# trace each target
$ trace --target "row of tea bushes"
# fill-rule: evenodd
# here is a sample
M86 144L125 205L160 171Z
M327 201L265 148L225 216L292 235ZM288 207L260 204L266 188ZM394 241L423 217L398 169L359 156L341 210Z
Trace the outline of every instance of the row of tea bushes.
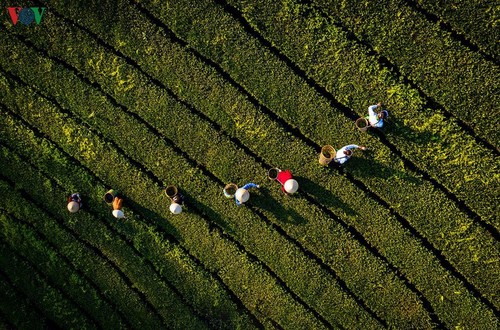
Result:
M422 180L402 167L399 172L402 180L398 180L398 186L386 181L384 176L371 179L363 175L363 171L369 171L375 173L381 170L380 166L370 163L363 162L356 168L354 173L362 179L369 187L388 200L400 210L413 226L417 228L437 246L441 249L447 249L446 255L456 265L463 266L464 259L470 263L465 269L461 268L470 280L482 289L482 293L487 297L495 296L495 285L490 285L492 279L496 278L496 268L489 262L497 253L496 242L487 231L473 222L465 213L459 212L456 206L451 202L446 202L447 198L443 194L439 194L432 185L428 183L422 186ZM255 48L250 51L239 45L243 44L248 46L251 42L245 41L235 43L232 49L230 43L223 43L227 50L224 54L224 59L216 58L217 54L212 54L210 49L203 49L217 62L228 63L232 60L231 64L226 67L238 68L247 77L257 76L264 77L264 68L260 73L254 64L252 68L254 74L250 70L246 71L238 63L252 63L250 58L240 61L245 53L256 54ZM278 113L290 121L298 117L302 126L309 121L307 131L319 137L328 128L319 120L309 117L312 111L289 111L292 115L286 117L286 110ZM289 74L282 74L283 78L277 75L277 68L274 72L273 82L282 93L289 93L296 96L306 94L292 91L290 87L294 87ZM484 273L482 278L477 278L477 265L478 255L483 253ZM172 9L172 15L189 15L190 20L203 15ZM235 29L227 29L229 35L219 40L235 40L239 37ZM404 203L400 203L400 196L418 194L418 198L406 199ZM208 21L230 24L221 15ZM195 33L190 33L191 39L197 46L202 44L203 39L198 40L194 39ZM278 66L272 61L264 62L266 68ZM439 212L441 216L438 222L430 220L434 218L435 212ZM397 168L397 164L390 164L386 159L382 159L389 164L388 168ZM482 237L471 244L469 237L478 237ZM272 12L272 4L266 4L267 12ZM256 95L263 95L265 88L261 87ZM461 239L455 240L456 234L466 234ZM282 97L278 100L289 101L293 97ZM292 108L302 109L298 101ZM256 153L263 155L262 149L254 149ZM485 241L491 248L483 250ZM216 10L208 11L205 5L202 11L211 13ZM450 235L450 239L443 239L445 234ZM255 89L251 84L247 84L253 92ZM206 37L207 33L206 28L208 23L204 23ZM215 35L221 31L213 29ZM188 33L182 31L182 27L178 27L181 33ZM278 105L272 108L280 111ZM192 26L202 26L201 22ZM267 58L264 53L259 58ZM265 12L262 7L258 12ZM289 34L280 32L281 36ZM357 135L352 132L353 139ZM277 25L274 19L273 27ZM424 203L427 208L421 208ZM314 102L311 98L309 104ZM177 18L177 22L183 21ZM281 137L278 141L284 141ZM252 129L256 129L255 124Z
M255 242L257 242L260 244L262 251L267 251L274 250L279 251L279 248L266 245L270 242L274 242L278 246L284 246L291 245L282 239L276 238L277 239L270 238L267 240L259 240L262 236L264 232L262 230L264 229L258 229L264 224L259 224L258 218L249 219L248 224L241 223L241 219L237 222L234 223L241 227L240 231L241 230L245 230L252 234L253 238L246 238L246 240L251 239ZM54 86L48 91L53 93L60 89L59 84L65 84L65 80L60 75L58 79L51 79L51 77L47 77L47 82ZM332 285L329 284L322 279L329 278L328 274L323 271L319 272L323 275L320 277L318 277L317 281L318 285L322 283L321 289L326 295L330 290L326 288ZM101 127L99 128L105 129L106 122L112 119L110 118L107 120L101 122L101 115L97 113L92 116L92 120L96 127ZM301 259L304 261L304 265L299 267L305 267L304 270L308 272L310 278L314 278L311 273L311 270L319 267L313 266L313 262L312 260L308 262L307 258L302 257ZM135 136L131 135L127 140L142 140L140 141L149 140L154 144L157 138L153 135L147 137ZM288 271L284 275L286 279L297 282L291 286L293 287L302 285L296 277L296 272L292 274ZM126 118L127 116L126 114L121 115L117 115L116 111L109 109L106 111L101 112L113 117L116 121L120 121L120 118ZM281 263L287 265L286 261L283 256L277 255L268 255L263 255L263 259L272 257L271 258L275 259ZM161 148L156 143L156 148L162 155L168 159L173 159L171 158L176 156L169 157L168 151L162 152ZM32 54L27 50L27 57L32 58L35 63L41 60ZM180 173L178 177L180 182L183 180L189 181L193 178L188 178L182 179L183 175ZM340 300L347 299L342 297L342 293L334 293L335 296L339 296L338 299ZM79 103L75 102L69 106L75 110L78 104ZM353 305L353 308L358 309L359 308L354 302L346 303L347 304ZM301 290L309 290L309 292L314 289L306 286ZM79 86L74 80L70 80L74 86ZM214 202L213 201L209 204L212 205L218 203L218 204L222 203L220 201ZM194 184L190 190L192 191L197 188ZM139 125L131 124L126 126L136 127ZM374 273L378 271L378 266L373 269ZM78 98L77 92L74 96L76 101ZM213 148L220 147L216 144L212 146ZM338 291L338 288L334 289L335 285L331 288ZM227 204L227 202L223 200L223 204ZM244 238L240 239L245 243ZM91 102L89 98L86 102ZM149 152L146 147L145 152ZM248 231L248 228L253 229L253 230ZM330 279L328 281L334 281L334 279ZM132 117L128 116L129 118L132 121ZM354 313L357 314L361 312L359 311ZM324 300L324 303L327 303L327 300ZM194 182L195 185L200 183ZM376 258L372 260L376 262ZM78 91L82 88L77 88ZM219 199L219 196L214 198ZM206 129L204 130L205 134L206 134ZM326 313L327 311L325 308L324 310ZM328 296L331 297L332 293ZM36 65L33 62L32 65ZM175 130L175 127L171 128ZM133 132L128 134L134 134ZM274 233L275 236L278 233ZM312 303L316 303L313 300ZM102 103L100 106L103 107ZM306 266L309 264L308 263L312 265ZM175 177L172 173L173 177ZM385 275L382 277L386 277ZM86 105L82 106L85 107Z
M171 58L173 54L172 53L168 53L168 54ZM101 32L104 34L106 34L106 31ZM185 86L184 88L189 88L189 86ZM148 64L146 63L145 62L147 61L144 61L145 66L146 65ZM123 48L126 48L126 44L124 45L125 47ZM152 43L155 44L157 43Z
M18 187L30 194L32 200L21 203L15 200L8 201L9 207L21 216L46 237L50 237L52 246L59 246L59 253L73 262L73 266L88 282L89 278L101 293L116 304L115 308L123 315L127 315L127 319L134 328L146 324L152 326L159 326L163 324L158 313L170 323L181 329L182 325L200 323L189 311L186 307L164 283L156 277L154 273L130 247L113 232L88 213L79 213L76 219L68 217L67 212L64 206L65 191L55 187L53 183L29 167L14 156L9 155L13 166L6 168L6 172ZM49 203L44 204L48 212L58 217L56 221L52 218L39 217L33 218L36 209L32 202L41 196ZM17 134L21 134L22 126L16 125ZM113 321L114 317L108 315L110 322L117 323ZM24 180L19 180L17 175L23 175ZM79 281L79 285L83 285L83 281ZM29 147L28 143L21 146ZM166 314L167 309L171 314Z
M498 33L489 33L498 30L498 5L493 2L488 2L480 0L470 1L459 1L452 3L442 0L438 1L428 0L415 0L419 6L438 18L443 22L451 26L453 30L458 32L467 40L469 40L481 50L498 61L500 52L500 46L498 42Z
M82 315L81 307L77 306L75 301L70 299L56 287L46 279L44 275L39 272L32 263L13 251L7 243L2 239L0 242L0 255L3 255L0 259L0 266L5 275L13 287L24 295L29 297L32 302L43 312L46 317L52 319L57 325L71 327L78 327L84 329L90 329L95 327L95 325L88 315ZM4 217L0 216L2 223L4 223ZM28 313L25 317L29 317Z
M71 41L61 42L53 42L50 52L69 60L87 75L103 84L102 87L124 104L131 110L145 118L161 132L186 151L189 155L205 164L212 172L223 178L231 178L242 172L247 172L248 177L264 177L265 169L256 164L252 165L252 160L241 150L235 149L230 139L218 136L217 130L204 123L195 116L166 96L153 84L144 82L147 78L139 74L114 55L106 54L105 50L98 46L93 47L93 56L87 59L87 63L94 63L98 60L101 66L113 71L115 67L120 67L120 74L131 78L136 84L125 94L114 92L114 83L99 76L93 69L91 65L80 64L69 56L65 57L63 52L56 50L70 47L76 51L80 48L84 49L86 37L74 31L70 31L72 35L78 36L80 47L75 43L68 45ZM286 212L302 217L308 224L306 233L303 228L297 228L293 223L282 225L289 232L299 241L304 234L314 239L314 246L305 240L304 246L318 254L322 259L331 254L329 251L339 249L329 243L329 235L336 243L345 241L346 237L332 237L332 233L325 234L324 230L318 231L317 228L331 227L328 217L321 216L319 210L310 214L312 208L302 201L300 206L297 201L290 201L286 200L281 201L286 221ZM352 269L349 273L363 275L358 279L359 285L353 282L357 276L347 276L347 285L356 287L370 279L374 279L379 276L366 271ZM338 269L339 263L346 264L342 268L362 267L356 264L346 263L343 256L339 256L338 260L331 260L332 267ZM147 106L141 103L128 101L140 99L142 95L147 95L147 100L155 100L154 112ZM277 194L269 193L275 200L269 200L267 210L271 209L281 193L276 188ZM351 243L341 249L352 251L360 249ZM54 27L49 35L60 35L62 31ZM186 139L181 132L192 131L191 139ZM223 164L230 164L235 159L239 159L238 163L228 167ZM266 198L259 200L260 203L266 203ZM338 232L342 228L333 228L334 232ZM196 148L191 147L194 140L196 144ZM280 225L279 216L275 224ZM42 39L40 44L48 44ZM272 212L266 212L272 218ZM223 149L225 152L216 152ZM239 239L244 243L245 239Z
M213 221L208 222L203 216L186 212L172 219L170 225L160 220L159 225L182 241L190 253L202 261L210 271L217 273L252 313L274 306L279 301L280 309L269 309L269 313L259 315L263 323L273 320L279 324L308 324L320 326L315 317L305 310L305 306L292 297L273 272L269 272L267 267L243 250L239 244L229 239ZM107 142L70 118L67 113L60 113L44 99L28 97L32 94L29 89L23 91L23 99L30 101L14 105L16 101L11 98L9 104L17 109L16 113L48 135L51 139L84 164L91 167L95 174L100 177L106 177L110 185L122 191L132 200L162 217L167 217L169 212L165 206L164 196L157 195L159 188L157 182L152 181L151 175L133 165L133 161L117 149L114 143ZM178 186L184 191L195 191L195 188L206 187L205 199L220 194L220 186L200 181L205 179L194 168L189 169L187 162L171 165L171 160L164 158L155 170L162 169L161 176L170 181L184 177ZM46 116L52 117L52 123L46 123L29 109L35 106ZM146 131L137 126L128 124L123 126L132 131L131 135ZM152 149L146 144L146 139L133 139L144 142L143 149L136 152L143 154ZM156 156L150 155L146 157L159 161ZM22 88L14 88L16 93L21 93ZM266 244L279 244L269 239ZM157 144L157 139L152 139L147 140ZM227 202L220 206L227 208ZM302 257L306 265L308 260ZM250 212L241 208L239 211ZM210 202L205 204L214 206ZM150 165L149 160L144 161ZM171 171L175 168L178 172ZM124 181L125 176L129 181Z
M360 39L369 43L376 52L385 57L398 68L402 75L410 79L423 90L425 94L459 119L470 125L477 134L495 146L500 137L494 120L492 120L491 112L500 102L498 77L500 73L499 66L487 60L480 54L473 51L451 38L450 33L440 29L439 25L428 21L425 16L400 1L388 0L366 3L353 0L336 1L326 0L314 0L316 4L335 21L339 21Z

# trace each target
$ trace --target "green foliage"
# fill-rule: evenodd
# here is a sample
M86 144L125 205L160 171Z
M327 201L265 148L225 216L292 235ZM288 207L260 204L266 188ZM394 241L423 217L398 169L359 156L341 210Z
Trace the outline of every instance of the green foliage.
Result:
M490 304L499 309L499 241L456 205L455 197L498 229L498 204L492 203L498 192L497 159L443 113L425 108L425 99L402 79L407 76L455 115L463 115L463 110L454 110L464 97L452 94L461 88L452 79L463 70L445 70L443 76L420 77L425 69L443 65L435 54L455 49L464 63L483 68L488 65L403 7L400 22L352 28L361 40L366 38L380 54L393 51L380 44L380 30L392 35L409 20L420 34L431 30L429 42L436 50L418 60L404 52L387 57L402 66L402 77L379 65L376 57L335 22L339 16L349 29L357 23L350 15L358 9L362 20L378 5L343 9L323 15L316 6L292 1L228 1L236 9L208 1L108 1L81 3L55 0L42 25L33 30L12 28L0 31L4 43L0 48L0 200L0 255L8 254L13 266L0 274L0 283L10 301L26 295L48 319L66 327L87 322L87 314L103 328L130 325L134 328L252 328L256 327L319 328L325 326L374 329L382 327L379 320L394 328L433 328L435 319L450 328L456 326L494 328L499 325ZM329 95L362 116L368 99L389 101L392 121L384 130L386 141L357 131ZM338 146L353 142L370 146L370 153L355 156L344 170L319 168L317 150L323 144ZM242 184L250 180L262 185L260 191L252 190L249 205L241 207L222 197L221 188L227 181ZM266 171L273 166L292 169L302 189L296 196L284 196L276 182L267 181ZM101 196L112 186L125 194L125 220L113 219ZM168 184L175 184L188 197L183 213L174 217L168 210L169 203L161 189ZM22 271L18 277L47 287L46 296L32 294L29 286L18 284L17 268L30 263L38 266L34 275ZM68 215L64 196L76 190L84 196L84 211ZM492 97L486 91L477 118L463 117L478 124ZM1 302L0 310L12 324L25 324ZM475 92L481 75L467 80L464 96ZM487 126L478 133L496 143ZM22 311L29 302L24 297L17 305ZM400 48L417 46L398 40ZM420 170L416 173L406 167L410 162ZM437 180L450 194L433 186ZM444 82L442 95L435 91ZM37 316L29 313L27 324Z
M23 295L21 291L12 285L12 282L2 273L0 276L0 289L2 293L2 299L0 299L0 310L10 322L13 325L18 328L48 329L47 316L38 311L34 305L29 301L29 296ZM3 329L9 329L6 325ZM16 306L16 309L13 309L12 306Z
M498 3L479 0L469 1L454 1L451 5L448 1L442 0L437 1L431 0L417 0L418 4L432 14L437 16L440 20L451 26L452 30L462 34L464 38L471 41L486 53L497 58L500 52L500 46L498 42L498 36L500 8Z
M28 264L27 261L21 259L10 250L3 240L0 244L0 266L14 287L24 295L30 297L32 303L36 305L49 318L53 320L61 327L86 329L94 328L92 321L82 315L80 310L59 291L59 289L48 283L43 274L33 268L33 264ZM0 216L3 225L4 224L5 216Z
M287 272L283 273L278 270L274 270L279 273L296 292L298 287L304 294L304 298L312 304L317 304L319 291L323 291L322 295L331 299L333 294L338 295L340 294L328 291L327 287L331 286L330 281L335 281L332 279L325 281L329 276L323 271L316 270L316 274L310 271L318 267L312 264L304 268L304 273L308 273L308 278L314 279L315 285L308 284L306 287L304 282L298 280L294 273L290 272L290 265L298 263L296 261L282 258L291 252L273 255L269 255L268 251L273 250L279 251L281 246L289 246L288 250L294 250L290 244L275 235L266 240L261 240L265 235L270 236L268 228L263 230L259 224L258 218L254 216L243 223L240 218L233 222L231 231L242 228L238 230L246 235L252 234L249 238L236 233L240 241L251 246L255 246L257 250L252 251L264 260L270 260L270 265L285 265L281 267ZM351 286L359 288L367 281L378 281L387 285L387 294L382 296L368 291L361 293L376 300L384 299L384 306L390 306L399 313L400 306L399 301L407 301L415 304L417 299L409 297L407 292L401 297L397 297L400 293L401 289L401 284L389 279L391 275L380 276L380 269L384 267L377 264L376 260L368 255L366 250L355 253L355 251L360 249L359 244L349 238L337 224L332 230L339 235L333 242L342 242L347 239L351 241L347 248L353 252L353 255L366 255L363 259L370 260L375 264L371 271L367 270L366 264L347 262L344 257L338 256L330 262L337 269L344 271L356 267L350 271L351 276L346 278L349 283L355 281ZM323 258L331 254L329 250L341 250L331 243L315 230L316 226L329 226L330 219L322 215L318 220L315 215L320 214L318 209L313 217L303 210L310 210L311 206L298 206L300 207L295 207L296 214L306 218L311 223L309 235L313 236L318 244L322 245L318 251L316 246L311 245ZM212 141L212 146L206 147L215 149L223 147L225 151L224 155L212 155L221 159L222 161L229 162L233 159L240 159L242 164L245 164L247 172L256 166L250 166L251 160L242 153L234 154L230 152L233 148L227 138L226 139L216 138L216 132L212 129L211 131L206 128L202 130L207 139ZM176 155L170 155L162 149L154 141L155 137L146 138L133 137L132 140L150 141L154 144L157 151L172 161ZM180 119L182 120L175 120L176 126L169 129L171 131L183 123L191 126L192 120ZM303 236L303 232L298 231L294 226L288 226L294 231L297 238ZM319 306L324 313L328 313L332 309L326 303L324 306ZM264 173L265 169L259 168L254 169L255 176ZM201 148L195 155L197 159L203 158L203 148ZM220 203L212 197L209 204L212 205ZM175 142L183 146L181 138L175 138ZM341 294L335 301L347 299ZM300 264L296 264L296 273L303 266ZM106 111L102 113L112 113L116 118L116 111ZM244 170L236 167L234 173L235 174ZM392 291L396 297L392 297L388 292L393 287ZM192 153L193 148L189 148L187 144L185 149ZM344 308L354 303L344 302ZM338 262L344 264L343 268L338 268ZM217 167L208 166L215 171L218 172ZM160 120L161 123L167 123L172 121L164 120ZM175 112L175 114L181 114L182 108ZM268 246L269 242L274 242L275 246ZM292 203L286 203L288 208L291 208ZM299 260L303 260L304 264L306 259L302 256ZM189 189L189 190L196 189L196 185ZM421 308L416 305L413 309ZM274 198L279 198L276 193ZM269 210L270 204L265 209ZM278 224L280 219L275 219ZM358 325L361 320L357 319ZM324 302L328 301L325 297ZM167 129L164 133L168 133Z
M499 70L498 66L486 60L479 54L468 49L450 37L448 32L442 31L438 25L428 21L423 15L400 1L387 0L375 2L371 1L362 2L354 0L334 1L324 0L315 1L335 21L339 21L360 38L370 43L375 50L395 64L404 76L408 77L428 95L449 111L468 124L481 136L494 145L498 143L500 137L495 122L491 117L491 109L496 109L499 102L498 83Z
M459 197L485 221L500 229L500 223L495 215L499 210L497 204L489 202L499 198L499 182L495 174L499 166L495 156L489 151L475 142L473 138L442 114L422 107L425 102L414 88L402 83L389 70L380 70L376 57L366 55L367 49L350 40L343 30L326 20L320 28L307 29L310 17L322 17L317 10L306 6L308 17L293 15L294 11L275 2L260 1L247 9L238 5L254 28L277 46L312 78L342 103L355 110L360 117L366 115L367 106L381 100L387 103L392 116L384 129L387 138L405 157L446 187L446 189ZM247 87L262 100L273 100L266 104L281 116L298 127L303 127L304 134L321 144L336 142L340 145L357 141L370 146L382 155L391 153L380 141L354 132L354 123L346 121L340 109L332 108L328 100L317 94L301 102L296 101L296 95L313 94L296 91L281 99L274 99L264 96L267 91L263 83L257 87L253 82ZM271 59L254 68L244 76L246 81L254 77L261 77L269 67L282 66L277 59ZM294 73L290 70L272 79L276 89L289 91L289 76ZM395 166L387 162L378 164L372 161L372 167ZM379 193L397 197L386 187ZM319 119L310 114L322 114L323 118ZM235 52L226 52L224 56L233 56ZM228 33L233 33L234 29L227 29ZM260 53L268 53L264 48ZM273 19L280 16L281 20Z
M205 144L208 144L210 140L210 145L206 145L206 148L189 148L189 141L183 142L185 136L174 136L175 142L182 146L191 154L196 149L195 155L197 159L203 159L205 150L209 149L217 150L223 147L226 151L223 155L217 154L210 155L210 161L208 161L208 167L212 169L216 172L219 172L216 165L220 163L229 163L233 159L242 159L242 164L246 164L247 172L251 161L240 150L239 154L231 145L231 142L226 138L222 139L217 137L217 132L212 128L206 127L201 127L197 129L198 124L193 116L190 117L185 115L186 109L182 109L182 107L177 106L177 109L171 113L173 114L163 118L161 117L163 112L161 110L154 114L159 121L159 123L175 123L175 126L169 127L163 127L162 129L166 134L170 132L181 131L183 130L179 128L185 125L186 129L203 132L206 140ZM290 262L279 255L273 256L267 256L267 251L280 249L277 246L286 246L291 244L277 238L270 238L269 241L273 241L276 245L274 248L267 245L261 245L267 242L261 242L256 240L257 238L261 238L263 234L257 234L263 230L255 226L259 222L258 218L255 218L241 224L241 220L237 220L235 224L242 228L245 233L253 233L254 237L250 238L238 237L241 241L245 242L250 239L251 246L257 244L263 247L259 248L265 253L263 258L268 259L272 257L273 264L279 263L285 265L287 273L285 273L281 276L286 279L290 278L290 282L287 281L293 288L298 287L305 292L305 299L309 300L313 297L317 297L310 302L315 305L316 303L318 293L314 293L312 292L322 290L324 295L329 297L330 300L333 294L334 295L339 297L333 301L343 300L346 299L341 292L330 292L326 288L330 286L329 282L334 280L329 278L327 282L322 278L326 279L330 277L322 271L317 271L319 275L313 275L310 269L318 268L316 266L310 265L305 268L303 272L309 272L309 278L314 279L316 283L315 286L304 286L304 282L300 281L294 274L289 272ZM362 276L357 281L364 284L368 279L372 280L378 277L377 273L380 266L376 267L372 270L376 273L368 272L362 265L356 265L357 269L352 272L354 274L360 274L356 276ZM155 100L161 99L161 96L156 97L159 91L150 85L148 94L152 96ZM261 168L257 168L254 164L254 174L257 175L264 173L265 169ZM324 313L330 313L331 307L326 304L321 307ZM158 151L172 161L173 156L168 158L168 153L162 152L157 143L155 144ZM304 207L296 208L300 213L314 221L314 217L306 215L300 209L304 210ZM238 171L242 172L246 169L237 167L232 169L232 174L236 174ZM349 305L356 309L355 303L351 302L345 302L345 308ZM325 247L321 249L321 253L326 253L332 246ZM153 119L147 111L143 111L141 115L149 116L152 123ZM355 242L350 244L352 249L360 249ZM345 233L338 239L339 243L347 238ZM322 216L322 224L328 223L328 219ZM154 137L148 137L140 140L147 140L154 139ZM350 310L349 314L355 315L360 312L358 311L354 313ZM116 111L108 111L105 113L113 113L116 117ZM211 199L210 204L212 205L217 202ZM145 92L148 90L141 87L141 92ZM336 227L335 231L339 231L341 229ZM213 165L212 161L217 161L217 163ZM339 261L345 262L341 257ZM367 256L371 260L375 261L376 260ZM367 254L367 250L361 253ZM304 260L303 256L298 260ZM302 265L298 265L295 267L303 267ZM316 232L311 234L317 236ZM390 300L386 296L384 299ZM159 167L167 166L166 164ZM118 94L117 97L122 98ZM385 282L388 280L380 280ZM335 290L337 291L340 289L336 288ZM403 300L403 298L395 300ZM156 96L152 93L155 92ZM160 110L162 105L160 104ZM139 107L138 111L141 111ZM278 194L272 194L276 196ZM301 235L299 232L297 235ZM280 258L277 260L274 258ZM97 121L97 116L95 118ZM180 115L181 117L177 119ZM248 159L244 161L243 159Z
M43 268L44 274L50 278L52 282L57 283L60 289L70 296L77 298L79 308L85 310L103 326L123 325L122 321L120 320L109 305L96 298L96 290L85 281L79 273L64 261L59 254L40 237L38 233L34 232L31 228L22 223L18 218L14 218L4 212L0 212L2 219L2 226L1 230L2 238L14 249L19 253L25 256L30 262ZM3 202L7 202L5 198L8 194L9 187L0 182L0 188ZM11 191L10 190L11 198L16 198L15 202L23 201L28 206L29 201L24 201L22 197ZM40 220L44 217L37 214L36 219ZM73 255L73 258L78 259L78 255ZM36 215L31 214L32 217Z
M258 264L251 261L246 253L242 251L220 232L211 230L202 217L186 212L171 219L175 230L161 219L168 216L168 210L165 206L165 197L158 194L159 189L149 180L142 175L137 175L140 171L131 168L127 160L112 147L106 144L90 132L81 130L81 141L91 141L99 153L108 155L107 159L86 160L84 155L79 154L77 147L64 148L84 164L98 163L96 176L102 176L103 172L112 185L124 193L127 197L146 207L152 212L157 214L156 220L160 226L181 238L192 254L203 261L208 269L212 272L216 272L235 293L243 299L248 309L253 312L255 308L268 308L275 305L278 300L284 309L271 310L268 315L258 315L264 318L270 317L274 318L279 317L279 322L305 324L309 323L319 326L313 318L296 302L287 295L282 287ZM44 111L53 111L49 115L54 121L43 126L43 119L36 124L48 133L52 140L60 143L66 139L65 135L60 133L68 126L70 130L78 131L78 125L71 119L67 117L56 122L62 115L47 103L39 99L43 102L36 105L40 110L43 106ZM144 266L141 266L141 277L130 277L134 282L138 281L144 285L158 285L150 279L155 277L152 273L146 276ZM210 189L204 194L212 197L220 193L220 187L206 183ZM92 239L112 241L116 244L123 244L121 240L114 241L109 233L105 239L102 234ZM120 250L114 249L112 255L119 255L127 252L126 246L122 246ZM179 162L176 169L185 172L186 165ZM23 116L28 115L29 120L38 120L36 115L32 116L23 112ZM262 242L279 245L275 241L270 240ZM135 273L140 269L126 268ZM241 282L248 283L245 288L241 286ZM182 190L185 184L180 182L179 186ZM124 260L135 257L129 254ZM103 233L103 229L94 229L98 232ZM171 176L182 177L171 172ZM308 260L302 257L307 266ZM168 173L163 166L164 175ZM190 183L195 185L199 179ZM219 203L223 208L228 205ZM22 95L29 97L29 93ZM132 186L136 189L127 189ZM293 318L289 318L290 312Z

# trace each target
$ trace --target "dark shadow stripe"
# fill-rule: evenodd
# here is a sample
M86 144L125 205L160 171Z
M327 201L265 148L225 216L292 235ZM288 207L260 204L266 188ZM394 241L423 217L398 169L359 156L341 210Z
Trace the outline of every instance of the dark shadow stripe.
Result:
M194 167L201 169L203 173L222 186L225 184L203 165L199 163L180 148L176 146L174 142L167 138L154 127L135 113L132 112L124 106L120 104L110 95L105 92L99 84L92 82L85 77L75 68L71 65L59 59L49 55L45 50L42 50L22 38L18 38L29 46L44 54L44 56L53 60L71 71L88 84L95 88L108 99L108 101L143 124L156 136L161 137L177 153L190 163ZM320 258L316 256L305 248L296 240L291 237L280 227L276 224L272 225L280 229L278 232L293 244L297 246L299 250L311 259L316 261L322 269L328 272L335 279L339 282L340 287L373 317L383 325L387 327L387 323L378 316L356 296L336 274L334 270L322 262ZM213 125L216 130L221 130L220 125L214 122L186 102L181 100L169 89L160 82L156 81L157 87L164 89L177 101L178 101L195 115ZM271 168L258 156L236 139L228 136L225 132L221 133L226 136L234 143L249 153L267 168ZM260 212L259 216L267 223L273 223ZM139 65L133 62L133 68ZM147 77L153 80L155 79L146 74ZM297 295L295 299L300 299ZM311 311L317 312L311 308ZM316 317L319 317L319 312Z
M284 330L284 328L280 326L277 322L272 319L269 318L268 321L273 325L275 329L282 330Z
M228 13L241 24L247 33L258 39L261 44L267 48L277 57L284 62L300 77L305 81L321 95L331 102L332 107L339 109L350 120L355 121L359 116L337 100L325 88L321 86L312 79L290 59L263 37L253 28L235 8L225 3L224 0L213 0L217 3L221 4ZM384 145L402 160L405 166L423 177L452 200L460 210L464 212L472 218L477 224L481 226L493 235L498 240L500 240L500 235L498 230L493 226L487 223L463 201L448 190L444 185L440 183L430 175L404 156L400 150L393 144L379 131L376 135ZM252 103L262 109L267 114L289 131L315 149L319 152L321 148L315 142L308 138L297 127L289 127L289 124L265 106L260 104L258 100L254 97L235 81L217 64L210 60L206 61L213 67L227 80L243 93L248 96ZM497 150L495 155L500 156ZM198 55L203 60L203 55ZM346 30L345 33L352 33Z
M46 135L40 132L18 115L7 109L4 105L0 103L9 113L13 117L20 121L31 130L39 137L47 140L71 161L84 169L87 173L91 173L94 178L103 185L106 186L103 181L95 176L91 170L82 164L71 155L68 154L63 150ZM254 321L254 325L258 328L264 328L258 320L245 306L232 290L228 287L216 273L207 270L203 267L206 271L220 281L221 286L224 288L231 298L241 311L246 311L249 317ZM131 159L119 148L113 142L99 137L104 141L112 145L117 151L117 153L122 155L125 159L136 167L138 163ZM155 177L151 172L139 164L140 171L147 174L148 178L157 184L162 184L159 179ZM213 223L200 215L204 213L197 209L197 214L213 228L216 227L219 229L219 233L223 236L223 229ZM150 221L150 224L154 225L160 232L165 233L167 237L174 237L171 235L166 233L165 229L161 227L157 227L157 225ZM71 113L67 116L72 118L81 125L85 126L85 124L76 118L75 119ZM202 265L202 263L192 256L188 254L198 265ZM108 230L115 231L106 222L102 223L107 227ZM239 247L240 252L248 254L242 247ZM99 134L92 131L89 127L85 127L88 129L98 136ZM127 241L122 238L127 245L132 244ZM134 212L134 213L143 215L139 211ZM177 243L180 244L178 239L174 238ZM183 252L188 250L182 247ZM28 87L25 83L21 81L21 83ZM89 211L94 217L96 215ZM0 68L0 72L5 72ZM42 94L38 93L40 96L44 97ZM116 234L122 236L119 232ZM251 260L257 260L256 258Z
M116 235L120 237L121 241L130 248L131 248L135 255L145 264L150 266L152 271L167 285L191 311L193 315L198 317L208 325L210 324L207 318L196 311L191 304L189 304L185 298L175 286L156 270L152 262L145 257L136 249L131 240L124 235L120 233L112 227L106 222L101 222L105 227ZM14 154L33 168L40 171L41 175L51 182L53 186L57 186L60 190L66 190L52 178L48 177L43 170L37 168L22 156L18 154L9 147L0 143L0 145ZM68 231L73 238L78 241L82 241L86 248L92 249L86 242L74 235L78 235L74 231L58 221L61 227ZM25 198L31 202L33 202L33 200L29 194L23 190L17 189L21 194ZM92 211L87 209L85 212L97 219L99 219L99 215ZM14 189L13 183L8 182L7 178L0 174L0 178L12 185ZM112 265L112 262L106 256L101 255L102 258ZM45 213L49 216L51 216L51 212L45 209L40 211ZM134 288L127 284L129 289ZM130 323L127 327L131 328ZM141 213L135 212L136 215ZM74 162L71 159L70 162ZM120 315L124 315L121 312ZM74 164L72 165L79 166Z
M417 232L407 220L393 209L379 196L375 193L371 191L360 181L354 178L351 174L339 169L340 172L344 174L359 188L366 192L371 197L388 209L392 215L422 243L422 245L432 252L440 262L443 267L463 282L468 289L476 298L478 298L497 314L498 312L492 303L482 296L478 290L461 275L427 239ZM270 43L261 36L249 25L235 8L223 3L225 0L215 0L215 2L220 4L237 20L243 25L246 31L255 37L271 50L274 54L285 62L300 76L309 83L321 94L327 98L336 107L342 110L347 117L354 120L359 117L345 106L341 104L330 94L311 79L297 66ZM420 170L410 161L405 158L400 151L389 142L381 132L377 132L380 139L388 148L402 159L407 167L419 174L440 190L454 202L460 210L464 211L474 222L482 227L486 230L496 239L500 241L500 236L496 228L485 222L462 201L455 196L442 185L430 177L430 175ZM204 62L215 68L222 76L241 92L247 96L251 102L263 112L281 125L285 130L290 132L302 140L309 146L320 152L321 146L317 145L314 141L308 138L297 128L292 127L285 121L265 106L261 105L255 98L233 79L216 63L200 54L190 47L190 51ZM169 35L174 34L162 21L155 17L144 8L137 5L144 14L156 24L163 28ZM442 324L434 313L430 305L427 306L432 310L427 310L436 324ZM185 46L186 42L182 41L179 37L175 36L174 41L180 40L180 44Z

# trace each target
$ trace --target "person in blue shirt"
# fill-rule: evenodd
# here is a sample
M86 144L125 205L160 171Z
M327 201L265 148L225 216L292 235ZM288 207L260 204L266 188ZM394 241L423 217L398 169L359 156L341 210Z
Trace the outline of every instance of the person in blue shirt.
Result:
M235 195L234 194L236 204L239 206L244 203L247 202L250 196L248 190L252 188L260 188L260 186L256 184L252 183L247 183L242 187L236 190Z
M352 155L353 154L352 150L358 149L362 150L366 150L366 147L353 144L351 144L343 147L336 152L336 156L334 157L334 161L339 164L341 165L345 163Z
M371 127L381 128L384 124L384 120L388 118L388 112L387 110L383 110L378 113L374 111L378 108L382 108L383 105L380 101L378 104L369 106L368 109L369 114L368 119L369 123Z

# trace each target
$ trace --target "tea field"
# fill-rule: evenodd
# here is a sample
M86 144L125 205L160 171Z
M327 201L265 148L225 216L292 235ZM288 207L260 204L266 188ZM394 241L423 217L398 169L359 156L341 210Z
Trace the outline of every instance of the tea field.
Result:
M500 137L498 122L500 114L500 6L493 1L355 0L173 0L34 1L6 2L0 21L0 329L434 329L498 329L500 325ZM338 149L347 144L367 145L368 151L357 151L344 166L321 166L317 159L324 144ZM382 101L391 114L383 128L362 132L354 126L355 119L368 115L368 106ZM222 188L231 182L241 186L250 181L260 185L242 207L224 196ZM267 178L269 169L290 169L299 184L299 192L285 196L278 183ZM111 188L123 193L125 219L116 219L102 197ZM182 214L173 215L164 188L175 184L186 199ZM83 197L83 208L75 214L66 210L67 196L76 191Z

